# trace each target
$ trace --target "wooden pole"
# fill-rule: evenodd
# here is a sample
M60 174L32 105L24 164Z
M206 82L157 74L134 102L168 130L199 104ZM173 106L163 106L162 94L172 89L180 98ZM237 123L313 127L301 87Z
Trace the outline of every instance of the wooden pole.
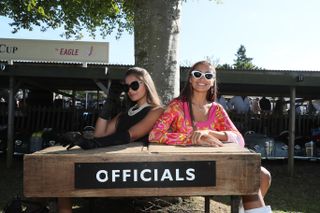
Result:
M295 129L295 103L296 93L296 89L295 87L291 87L290 90L290 105L289 124L289 138L288 157L288 171L290 176L293 177L294 171L294 153Z
M231 213L237 213L239 212L239 208L240 200L241 199L240 196L236 196L232 195L231 198Z
M73 109L76 109L76 105L75 107L76 102L75 95L75 90L72 90L72 103Z
M204 210L205 208L205 213L210 213L210 196L206 196L204 197L205 199L205 205L204 203L205 207Z
M9 80L9 87L8 106L8 133L7 131L8 136L7 141L7 145L6 162L7 168L10 168L12 166L14 147L14 143L13 139L14 135L14 113L15 109L14 98L14 77L11 76Z

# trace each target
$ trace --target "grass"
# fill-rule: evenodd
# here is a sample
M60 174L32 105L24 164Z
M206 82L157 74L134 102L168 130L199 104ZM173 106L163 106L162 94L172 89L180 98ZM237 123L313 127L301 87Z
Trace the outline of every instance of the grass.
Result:
M265 199L266 203L271 204L274 212L299 212L314 213L319 212L320 200L320 162L300 161L295 161L294 177L288 177L287 162L285 161L273 161L264 163L266 168L272 173L273 178L271 187Z
M294 177L288 177L287 161L276 160L278 161L263 161L262 165L268 169L273 175L272 185L265 199L266 203L272 206L273 212L277 213L290 212L303 212L308 213L319 212L320 200L320 162L302 161L295 161L295 168ZM120 199L108 199L104 198L94 199L79 199L75 199L74 212L78 213L89 212L90 209L94 208L94 212L105 212L106 208L110 212L191 212L203 212L203 198L199 197L194 197L186 199L176 199L173 205L171 201L157 198L139 199L130 199L126 198ZM2 154L0 157L0 212L2 212L5 205L10 199L16 195L22 195L23 187L22 181L23 173L22 157L15 157L13 165L10 169L6 168L5 158ZM213 197L211 204L211 212L230 212L229 205L229 197Z

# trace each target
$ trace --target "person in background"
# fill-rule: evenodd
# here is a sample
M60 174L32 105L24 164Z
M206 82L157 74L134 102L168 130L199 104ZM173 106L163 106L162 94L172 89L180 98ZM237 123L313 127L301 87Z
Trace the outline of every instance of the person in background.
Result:
M305 112L309 115L315 115L317 110L316 109L313 105L312 102L312 100L308 100L307 109L306 108L307 112Z
M295 106L295 111L296 115L300 115L304 114L303 109L303 105L301 103L297 103Z
M275 106L273 112L273 114L278 115L283 115L285 111L285 101L283 97L279 97L276 101Z
M255 98L252 100L251 109L252 113L255 114L260 114L261 109L260 106L259 102L259 98L257 98L259 97Z
M262 97L262 98L259 102L262 114L268 115L269 113L270 115L271 109L271 104L270 100L265 97Z
M320 113L320 100L318 99L316 100L312 100L312 104L315 109L317 115L318 114Z
M249 112L250 108L250 102L247 96L233 96L228 103L229 110L234 111L238 114L245 114Z
M216 94L216 72L214 67L207 61L201 61L194 64L189 71L187 82L179 97L172 100L163 114L159 117L149 135L149 141L168 145L199 146L222 147L224 141L235 143L242 147L244 146L244 140L242 136L230 119L228 115L221 105L215 102ZM260 189L258 194L245 196L242 197L243 205L247 212L271 212L270 206L265 206L264 200L264 196L267 192L271 182L271 175L263 166L261 169L261 176Z
M145 69L137 67L133 67L126 72L125 79L124 89L131 101L136 104L123 113L120 113L110 120L108 116L103 113L110 113L106 110L100 114L100 118L98 119L95 134L94 132L95 137L92 139L84 138L81 134L75 133L66 134L64 140L68 150L76 145L84 149L90 149L114 145L127 144L136 141L148 143L148 135L158 117L162 114L163 110L160 99L157 92L153 81L149 73ZM72 212L72 204L70 198L58 198L58 207L60 213L68 213Z
M222 95L218 94L217 97L217 101L227 112L228 110L227 101L226 100Z

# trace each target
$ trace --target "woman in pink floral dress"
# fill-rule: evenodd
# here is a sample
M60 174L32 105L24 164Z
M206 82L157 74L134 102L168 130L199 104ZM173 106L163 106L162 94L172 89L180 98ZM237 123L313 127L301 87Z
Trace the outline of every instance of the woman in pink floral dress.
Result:
M187 146L191 145L204 146L219 147L223 146L223 142L231 142L239 144L239 146L244 147L244 141L242 136L235 126L222 106L214 101L216 97L216 72L213 66L208 61L200 61L193 65L190 70L185 88L182 90L181 95L170 102L167 108L157 121L149 135L149 141L154 142L171 145L178 145ZM261 179L260 190L257 195L242 196L243 205L247 212L271 212L270 206L265 206L263 198L269 188L271 180L271 175L263 166L261 169Z

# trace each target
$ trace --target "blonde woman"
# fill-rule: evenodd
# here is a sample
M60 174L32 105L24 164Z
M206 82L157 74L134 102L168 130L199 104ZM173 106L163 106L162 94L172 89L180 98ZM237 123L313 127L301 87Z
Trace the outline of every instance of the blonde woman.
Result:
M84 149L90 149L114 145L127 144L131 142L138 141L148 143L148 134L156 121L163 111L160 100L153 81L149 73L145 69L138 67L133 67L126 72L125 79L124 90L127 94L130 100L136 104L124 113L120 113L110 120L107 120L105 116L101 113L96 124L95 137L92 139L87 139L78 134L71 133L66 135L64 139L69 149L76 145ZM60 213L68 213L72 212L72 204L70 198L58 198L58 208Z
M154 82L149 74L144 68L135 67L128 70L125 76L124 90L127 94L129 98L135 105L131 107L126 113L120 113L110 120L105 119L103 115L99 117L96 124L95 137L92 139L86 139L79 134L71 133L65 135L64 142L65 140L64 146L68 145L67 149L69 149L76 145L84 149L90 149L114 145L126 144L135 141L148 142L148 134L157 119L163 111L160 99L155 88Z

